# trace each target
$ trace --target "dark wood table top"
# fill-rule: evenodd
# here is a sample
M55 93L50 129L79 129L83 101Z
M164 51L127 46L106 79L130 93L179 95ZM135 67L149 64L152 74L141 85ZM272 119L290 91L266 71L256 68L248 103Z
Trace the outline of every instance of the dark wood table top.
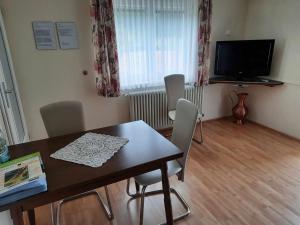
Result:
M8 148L13 159L22 156L35 152L40 152L45 168L48 186L48 191L36 195L4 206L0 207L0 211L6 210L13 207L21 207L25 211L43 205L77 194L132 177L161 167L161 163L179 158L183 156L183 152L143 121L136 121L118 125L57 137L40 140L12 146ZM60 160L50 158L50 154L60 149L81 136L87 132L99 133L128 138L129 142L123 147L108 161L98 168L93 168L86 166Z

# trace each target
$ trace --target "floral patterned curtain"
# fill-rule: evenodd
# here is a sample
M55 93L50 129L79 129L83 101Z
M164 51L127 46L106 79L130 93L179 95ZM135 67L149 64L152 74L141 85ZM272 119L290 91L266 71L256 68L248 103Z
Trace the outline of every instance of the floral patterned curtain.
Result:
M211 29L212 4L212 0L200 0L199 5L198 13L199 21L198 42L199 46L198 57L199 62L198 63L198 79L197 81L198 85L208 84L209 78L209 70L210 62L209 58Z
M92 40L94 47L94 57L95 61L94 65L97 76L97 86L98 94L103 96L110 97L115 97L120 95L119 72L119 68L116 37L114 18L113 5L112 0L91 0L92 33Z

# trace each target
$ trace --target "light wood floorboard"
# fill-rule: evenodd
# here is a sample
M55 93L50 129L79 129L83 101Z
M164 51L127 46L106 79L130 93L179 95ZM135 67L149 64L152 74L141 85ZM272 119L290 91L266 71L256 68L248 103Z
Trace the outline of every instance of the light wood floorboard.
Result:
M175 177L171 178L171 186L176 188L182 195L191 207L191 215L176 224L223 225L228 224L241 225L245 224L254 225L263 225L276 224L281 225L300 224L300 141L288 137L274 131L249 122L243 126L239 126L227 119L221 119L204 123L204 144L200 145L193 142L184 183L177 181ZM109 186L115 218L113 221L108 221L99 206L96 198L92 196L76 200L63 206L61 225L96 225L103 224L126 225L138 223L138 217L139 201L134 200L130 201L125 191L126 182L124 181ZM146 198L145 213L145 224L157 224L164 221L163 198L160 196ZM50 225L50 209L48 205L36 209L36 220L38 225ZM183 210L176 199L172 198L174 214L178 213ZM155 185L153 189L160 188L160 185Z

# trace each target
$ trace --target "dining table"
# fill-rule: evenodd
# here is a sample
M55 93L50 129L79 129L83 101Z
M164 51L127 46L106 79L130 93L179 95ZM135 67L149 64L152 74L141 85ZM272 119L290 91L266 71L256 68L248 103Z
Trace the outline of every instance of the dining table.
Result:
M0 211L10 210L12 220L14 225L24 225L23 213L28 212L29 221L31 225L36 225L34 209L40 206L48 204L82 193L93 190L97 188L115 183L145 173L158 169L161 171L163 192L164 196L164 206L167 225L173 224L172 208L171 204L167 162L173 160L183 157L183 152L171 142L143 121L133 121L112 126L75 133L14 145L9 146L11 160L20 157L36 152L40 152L47 181L47 191L1 206ZM127 138L129 141L116 153L107 161L102 166L95 168L79 164L52 158L50 155L74 141L83 135L88 132L103 134Z

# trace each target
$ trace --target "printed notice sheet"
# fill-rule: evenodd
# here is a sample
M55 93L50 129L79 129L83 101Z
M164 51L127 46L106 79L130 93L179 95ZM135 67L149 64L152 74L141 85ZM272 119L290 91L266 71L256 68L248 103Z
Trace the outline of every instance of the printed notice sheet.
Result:
M76 26L74 22L60 22L56 23L58 37L59 41L59 44L61 49L77 49L78 47L78 38L77 33Z
M56 49L57 49L56 38L55 27L53 22L34 22L32 23L33 27L34 36L36 44L36 48L41 50Z

